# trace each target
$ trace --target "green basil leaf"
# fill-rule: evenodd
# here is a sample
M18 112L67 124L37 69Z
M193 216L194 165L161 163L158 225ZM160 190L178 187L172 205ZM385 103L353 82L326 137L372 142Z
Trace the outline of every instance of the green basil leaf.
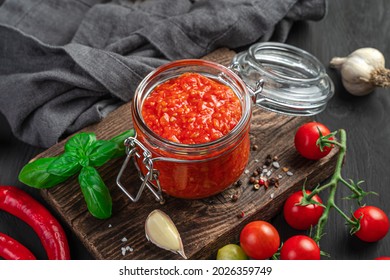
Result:
M130 130L125 131L122 133L109 140L111 142L113 142L117 144L118 146L118 148L116 152L113 156L113 158L120 157L125 155L125 150L124 141L129 137L134 137L135 135L135 131L134 129L130 129Z
M79 161L78 161L81 166L84 167L89 166L90 160L88 156L86 155L81 155L83 156L79 156Z
M97 171L94 167L88 166L87 167L83 167L79 175L79 183L87 205L89 212L95 217L101 219L105 219L110 217L112 213L112 200L108 189Z
M96 136L94 133L86 132L82 132L76 134L69 139L65 144L65 152L75 152L79 154L84 154L87 149L96 141Z
M134 137L135 135L135 130L133 129L129 129L131 130L127 130L116 136L110 139L109 141L114 142L118 144L123 144L124 140L129 137Z
M54 186L64 181L69 178L66 176L59 176L51 174L47 171L48 167L55 161L59 158L55 157L50 157L48 158L41 158L29 163L23 167L19 174L18 179L23 183L31 187L38 188L49 188Z
M118 145L115 143L110 141L102 140L98 140L92 144L86 152L89 157L90 165L95 166L101 166L111 159L112 159L114 154L116 153L118 149Z
M79 163L79 157L73 152L68 152L61 155L48 166L47 171L49 173L58 176L62 176L69 177L75 174L81 169L81 165Z

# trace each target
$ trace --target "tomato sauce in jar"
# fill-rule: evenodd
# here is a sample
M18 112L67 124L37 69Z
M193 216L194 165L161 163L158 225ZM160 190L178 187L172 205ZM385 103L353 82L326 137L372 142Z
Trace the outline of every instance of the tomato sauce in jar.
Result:
M249 138L249 127L251 115L251 102L245 86L238 77L228 69L218 64L201 60L184 60L175 62L159 68L145 79L138 88L133 101L132 115L138 139L151 153L154 161L153 168L158 170L159 184L164 192L174 197L194 199L207 197L221 192L233 183L240 177L248 162L250 145ZM135 159L143 174L147 172L142 158Z
M197 73L184 73L178 77L167 81L157 86L145 100L142 109L142 116L147 125L158 135L170 141L185 144L197 144L210 142L218 139L225 135L233 129L239 121L241 117L241 105L238 98L231 88Z

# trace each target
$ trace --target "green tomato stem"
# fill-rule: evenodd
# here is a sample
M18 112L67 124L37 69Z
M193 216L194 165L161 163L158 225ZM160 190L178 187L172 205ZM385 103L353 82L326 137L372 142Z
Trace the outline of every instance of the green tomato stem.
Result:
M348 224L355 226L358 224L357 222L353 220L348 216L334 203L333 202L333 206L338 213L348 222Z
M323 213L319 220L318 224L317 225L315 234L313 238L313 240L317 243L319 243L320 240L323 235L323 232L329 216L329 213L334 204L333 202L335 193L336 193L337 185L332 185L331 188L330 194L325 208Z
M322 191L330 187L334 183L330 182L324 185L314 189L307 197L308 200L312 199L315 195L320 193Z
M347 182L344 178L340 178L340 182L344 184L346 186L353 192L358 195L360 195L360 193L354 186Z
M322 139L321 142L325 143L332 144L336 145L340 147L344 145L344 144L334 140L324 139Z
M331 140L323 140L329 143L335 144L339 146L339 153L334 172L330 180L330 182L321 187L314 190L309 196L310 198L321 191L325 189L330 188L330 192L326 206L323 213L318 222L315 235L313 239L318 243L323 235L324 229L328 219L331 208L335 208L348 222L352 222L351 221L348 216L344 213L336 206L335 201L335 197L338 184L342 179L341 175L341 171L345 155L346 155L346 144L347 138L345 130L339 128L338 132L340 136L340 142L335 141Z
M331 187L336 184L337 186L338 181L343 180L341 176L341 170L343 162L346 152L346 134L345 130L341 129L340 128L338 132L340 135L340 142L323 138L319 140L323 142L323 143L327 143L332 144L339 146L339 154L334 173L329 183L326 184L313 190L311 194L307 196L309 200L310 199L317 194L326 189Z

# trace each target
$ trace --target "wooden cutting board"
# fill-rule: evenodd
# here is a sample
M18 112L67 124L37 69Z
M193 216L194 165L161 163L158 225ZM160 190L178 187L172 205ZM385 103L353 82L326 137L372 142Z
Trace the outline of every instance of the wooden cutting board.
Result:
M279 212L284 201L289 194L302 188L303 183L307 179L307 186L314 186L332 175L336 159L337 151L333 150L327 157L319 161L310 161L303 158L295 151L293 140L296 129L303 123L311 119L304 117L294 117L281 115L260 109L254 109L250 137L252 147L257 144L258 149L252 149L246 171L241 176L242 186L232 186L217 196L200 200L184 200L165 196L166 202L163 206L156 202L150 191L146 190L138 203L133 203L118 188L115 181L124 158L113 160L98 170L110 190L113 200L113 216L106 220L99 220L91 216L87 210L76 176L61 184L50 189L42 190L43 197L60 215L66 223L76 234L96 259L181 259L179 255L160 249L146 240L144 229L145 220L149 213L155 209L160 209L169 215L176 225L181 235L187 257L191 259L205 259L214 258L218 249L226 244L238 242L239 233L245 224L256 219L268 220ZM98 124L88 127L83 131L91 131L96 133L98 139L108 139L132 127L130 104L126 104L113 112ZM256 190L247 182L258 166L262 167L267 155L277 156L280 168L270 167L273 177L279 177L279 188L273 187ZM226 49L221 49L204 58L227 66L235 53ZM134 168L127 168L123 182L134 194L138 189L140 181ZM62 153L66 139L37 156L48 157ZM128 246L132 247L122 255L122 249ZM282 167L288 168L291 173L287 174ZM231 200L234 195L239 198L235 201Z

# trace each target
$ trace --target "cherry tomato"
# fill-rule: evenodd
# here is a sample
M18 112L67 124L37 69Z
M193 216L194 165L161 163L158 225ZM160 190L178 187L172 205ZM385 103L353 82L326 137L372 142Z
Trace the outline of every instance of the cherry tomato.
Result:
M279 247L280 243L280 237L278 232L273 225L267 222L263 221L254 221L247 224L242 230L240 234L240 243L241 247L248 256L253 259L263 260L272 257L277 251Z
M218 250L217 255L217 260L246 260L249 258L248 257L239 245L235 244L227 244Z
M320 130L323 136L330 134L330 130L324 125L320 123L316 122L310 122L306 123L299 127L295 135L294 143L297 150L302 156L308 159L314 160L318 160L324 157L330 153L332 147L324 147L322 152L319 147L316 143L320 136L318 129ZM330 140L334 139L331 136Z
M280 257L283 260L320 260L320 250L316 242L311 238L307 236L303 235L297 235L293 236L286 241L281 248Z
M300 230L304 230L308 229L312 226L316 225L324 210L320 205L312 204L304 206L296 205L300 203L303 197L303 191L298 191L289 196L286 201L284 205L283 211L284 217L286 221L289 225L295 229ZM318 195L314 195L312 199L317 202L322 203L321 199ZM306 190L307 195L312 191Z
M390 260L390 256L381 256L374 259L375 260Z
M388 233L390 225L389 220L387 216L381 209L374 206L364 206L359 208L354 212L353 216L357 219L361 217L360 222L360 229L354 234L363 241L370 242L374 242L378 241L384 237Z

